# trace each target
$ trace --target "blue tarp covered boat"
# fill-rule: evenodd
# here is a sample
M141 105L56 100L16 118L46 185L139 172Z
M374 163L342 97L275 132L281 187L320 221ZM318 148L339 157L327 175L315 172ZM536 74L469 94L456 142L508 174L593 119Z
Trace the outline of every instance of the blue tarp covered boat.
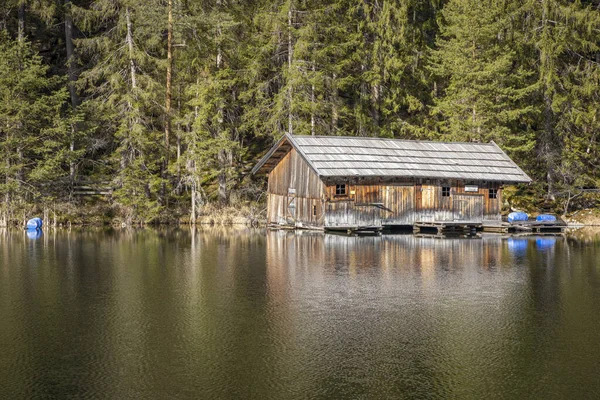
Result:
M508 216L507 220L508 220L509 223L523 221L527 221L528 219L528 214L524 212L511 212Z
M43 224L43 222L41 218L33 218L29 220L28 220L26 225L26 229L29 230L37 230L42 228Z
M536 221L545 221L552 222L557 220L556 216L548 214L541 214L536 217Z

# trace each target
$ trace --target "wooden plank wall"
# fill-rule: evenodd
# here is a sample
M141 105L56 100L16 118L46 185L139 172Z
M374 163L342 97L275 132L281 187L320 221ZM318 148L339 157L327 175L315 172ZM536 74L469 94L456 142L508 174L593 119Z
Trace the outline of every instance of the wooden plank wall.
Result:
M324 184L298 153L293 148L269 174L268 181L267 219L269 224L297 226L310 226L319 227L323 226L323 202ZM296 193L290 193L290 189L294 189ZM290 207L292 200L295 207Z
M288 195L288 191L291 187L296 190L296 197L300 197L318 199L322 199L323 189L324 185L320 179L296 151L293 148L270 173L268 179L269 183L268 192L280 195Z
M336 185L325 186L325 193L327 201L325 207L325 227L350 227L354 226L369 227L381 227L381 222L380 209L372 203L380 203L379 185L365 185L347 184L347 191L346 195L336 195Z
M325 187L327 201L325 213L325 227L329 224L333 226L352 225L354 221L357 225L376 222L378 213L382 225L411 225L419 221L452 221L456 219L466 221L500 220L501 198L501 190L499 186L494 184L485 185L479 184L477 192L465 192L463 182L456 182L449 183L440 182L414 185L389 183L378 185L358 185L348 184L347 196L335 196L335 185L330 185ZM498 189L497 199L489 199L489 187ZM451 188L450 196L442 196L442 186L447 186ZM365 206L365 204L382 204L381 208ZM455 211L455 206L461 208Z
M453 203L453 221L478 222L483 221L484 212L483 207L484 204L482 195L474 194L461 194L455 193L451 196Z
M460 182L452 188L457 194L465 193L482 195L484 204L483 211L483 219L491 221L501 221L502 194L502 189L499 184L491 182L485 185L482 184L478 185L478 192L465 192L465 187L464 183ZM497 189L497 199L489 199L489 189Z
M328 202L326 206L324 222L326 227L381 227L381 220L379 208L368 205L362 205L351 200L336 201Z
M415 192L415 186L399 185L387 185L380 188L380 200L383 206L381 212L382 223L385 225L412 225L415 221L415 205L416 201Z

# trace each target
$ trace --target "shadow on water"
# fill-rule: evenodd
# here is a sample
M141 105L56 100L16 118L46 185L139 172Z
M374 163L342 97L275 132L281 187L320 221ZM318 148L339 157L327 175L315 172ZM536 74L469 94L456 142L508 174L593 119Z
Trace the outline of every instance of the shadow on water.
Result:
M521 236L481 235L475 239L430 237L407 234L352 236L305 232L214 228L206 229L79 230L65 231L48 229L34 241L23 231L0 230L0 387L0 398L170 398L451 398L597 398L600 390L597 374L600 357L600 264L600 240L569 236Z

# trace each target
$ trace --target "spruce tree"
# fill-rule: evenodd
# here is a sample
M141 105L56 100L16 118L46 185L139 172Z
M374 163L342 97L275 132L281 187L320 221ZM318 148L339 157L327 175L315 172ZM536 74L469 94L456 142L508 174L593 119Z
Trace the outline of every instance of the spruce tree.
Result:
M530 104L535 86L531 79L532 71L519 64L508 29L513 6L510 1L451 0L442 11L444 21L431 56L431 69L439 95L434 100L433 115L439 120L437 127L440 137L445 140L478 141L486 142L493 140L513 151L526 151L532 147L532 138L526 121L531 120L534 110Z
M63 111L67 93L59 78L48 77L48 67L43 64L41 57L33 51L29 42L25 40L11 40L5 32L0 31L0 112L0 136L2 140L2 155L0 192L3 198L2 209L2 220L6 223L13 218L15 212L27 206L27 202L38 202L57 194L63 183L60 179L69 171L64 167L69 158L66 153L68 138L66 126L68 122Z
M600 43L597 32L600 27L600 10L589 2L557 0L525 1L519 10L525 33L523 45L527 50L527 60L536 69L538 88L537 92L540 115L536 147L538 158L542 161L544 166L539 176L547 183L547 199L554 200L560 193L560 182L565 182L564 175L581 174L578 170L579 162L562 163L563 159L572 160L574 154L587 153L586 146L570 147L579 141L577 137L587 136L591 140L582 140L593 144L596 139L591 139L590 132L595 131L594 112L581 102L582 97L594 101L593 96L589 96L590 91L597 91L598 55Z
M164 101L164 76L162 28L166 26L166 20L161 20L165 14L158 2L143 2L135 0L112 1L108 0L97 0L87 8L73 7L73 13L79 28L88 33L88 38L76 40L77 47L87 65L79 80L79 84L85 91L86 99L84 106L115 146L110 159L116 173L114 183L117 187L115 197L128 221L148 222L157 218L160 208L158 195L163 183L160 170L164 159L163 120L163 110L160 106Z

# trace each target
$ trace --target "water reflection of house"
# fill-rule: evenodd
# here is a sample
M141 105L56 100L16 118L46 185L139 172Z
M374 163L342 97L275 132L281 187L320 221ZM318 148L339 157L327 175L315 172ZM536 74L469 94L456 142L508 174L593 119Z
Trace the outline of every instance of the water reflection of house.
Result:
M453 271L475 268L493 269L510 259L510 255L503 253L503 239L495 236L484 239L444 239L420 237L408 235L356 236L311 232L276 230L267 232L267 261L269 274L272 278L281 279L290 278L298 269L319 274L325 274L334 272L352 274L364 272L377 273L385 276L391 271L399 271L434 279L440 270Z
M315 137L286 135L263 157L252 172L268 174L268 221L270 225L336 230L348 230L378 229L383 226L410 225L426 221L469 222L481 224L485 221L499 221L503 185L532 181L495 143L449 143L371 138L341 137Z

